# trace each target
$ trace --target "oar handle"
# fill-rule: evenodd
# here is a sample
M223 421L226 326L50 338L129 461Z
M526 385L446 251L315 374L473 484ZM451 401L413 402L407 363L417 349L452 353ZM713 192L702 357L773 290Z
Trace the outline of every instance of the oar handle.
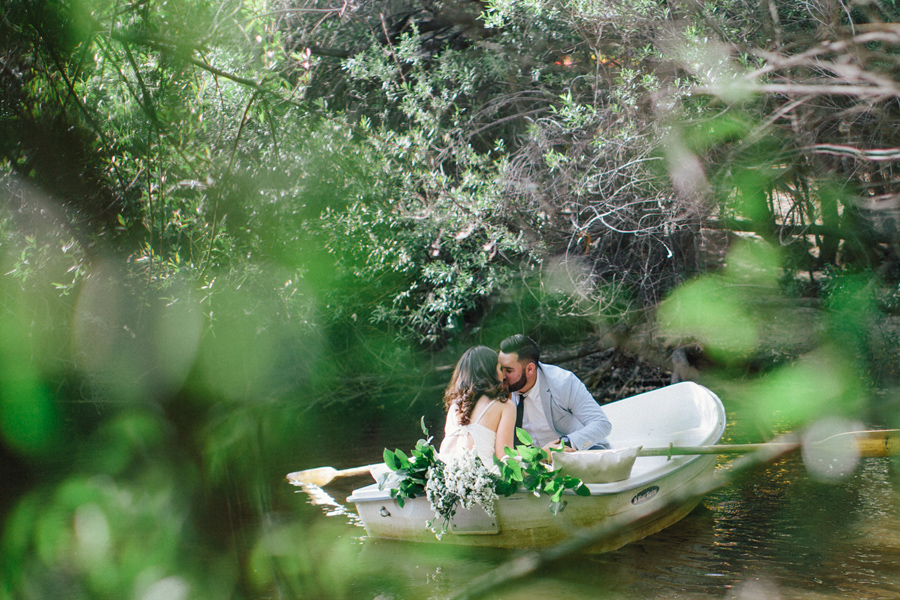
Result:
M336 473L334 477L348 477L365 475L370 473L370 468L377 465L365 465L363 466L355 467L341 470Z
M887 457L900 455L900 430L875 430L862 432L858 432L855 438L861 456L866 457Z

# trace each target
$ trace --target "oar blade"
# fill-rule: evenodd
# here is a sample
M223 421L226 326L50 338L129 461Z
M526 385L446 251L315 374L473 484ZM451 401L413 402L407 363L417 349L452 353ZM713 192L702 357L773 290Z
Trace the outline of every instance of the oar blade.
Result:
M286 476L290 483L297 486L304 485L314 485L320 487L324 486L331 482L339 472L332 467L319 467L312 469L290 473Z

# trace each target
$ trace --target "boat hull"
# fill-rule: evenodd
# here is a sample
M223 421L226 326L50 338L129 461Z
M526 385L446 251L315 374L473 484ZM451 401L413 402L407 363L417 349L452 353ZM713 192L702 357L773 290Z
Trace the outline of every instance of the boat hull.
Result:
M555 545L586 529L614 519L627 524L613 535L604 537L589 547L594 552L610 551L664 529L686 516L700 501L699 497L672 505L670 499L682 494L696 479L709 476L715 467L715 457L705 456L689 462L670 474L645 486L613 493L587 496L565 495L566 507L556 515L551 512L548 498L522 492L498 500L495 505L495 517L488 516L481 508L459 511L451 524L450 530L440 540L444 543L505 548L537 548ZM355 503L368 535L373 538L431 542L440 541L424 525L435 517L426 498L408 499L402 507L388 496L363 500L358 489Z

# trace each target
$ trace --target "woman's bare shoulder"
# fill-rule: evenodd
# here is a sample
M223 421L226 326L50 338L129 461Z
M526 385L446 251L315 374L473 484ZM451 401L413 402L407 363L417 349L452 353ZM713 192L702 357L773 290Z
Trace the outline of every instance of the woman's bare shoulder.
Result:
M509 401L503 402L498 399L493 399L485 395L480 398L479 399L473 412L474 414L481 410L485 410L485 414L501 414L502 412L507 410L507 406L511 403ZM513 404L513 410L515 410L515 406Z

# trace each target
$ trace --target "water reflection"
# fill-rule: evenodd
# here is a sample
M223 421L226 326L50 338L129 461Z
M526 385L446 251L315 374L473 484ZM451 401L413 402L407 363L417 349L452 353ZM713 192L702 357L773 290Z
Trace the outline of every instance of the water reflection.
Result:
M492 598L511 599L559 596L575 600L603 598L682 599L734 598L740 600L807 598L897 598L900 587L900 525L893 459L866 459L852 476L838 486L817 482L808 476L800 457L791 457L707 496L702 505L682 521L659 533L608 554L572 556L542 569L540 574L491 593ZM360 567L348 590L353 598L438 599L453 597L474 578L500 566L517 554L507 551L366 539L352 508L343 504L350 489L366 483L358 480L342 491L313 490L309 497L327 515L342 522L347 534L357 537L356 551Z
M362 521L352 507L348 507L345 503L339 502L329 494L321 487L311 484L301 484L298 493L305 493L308 497L309 504L322 507L327 517L345 517L351 525L363 526Z

